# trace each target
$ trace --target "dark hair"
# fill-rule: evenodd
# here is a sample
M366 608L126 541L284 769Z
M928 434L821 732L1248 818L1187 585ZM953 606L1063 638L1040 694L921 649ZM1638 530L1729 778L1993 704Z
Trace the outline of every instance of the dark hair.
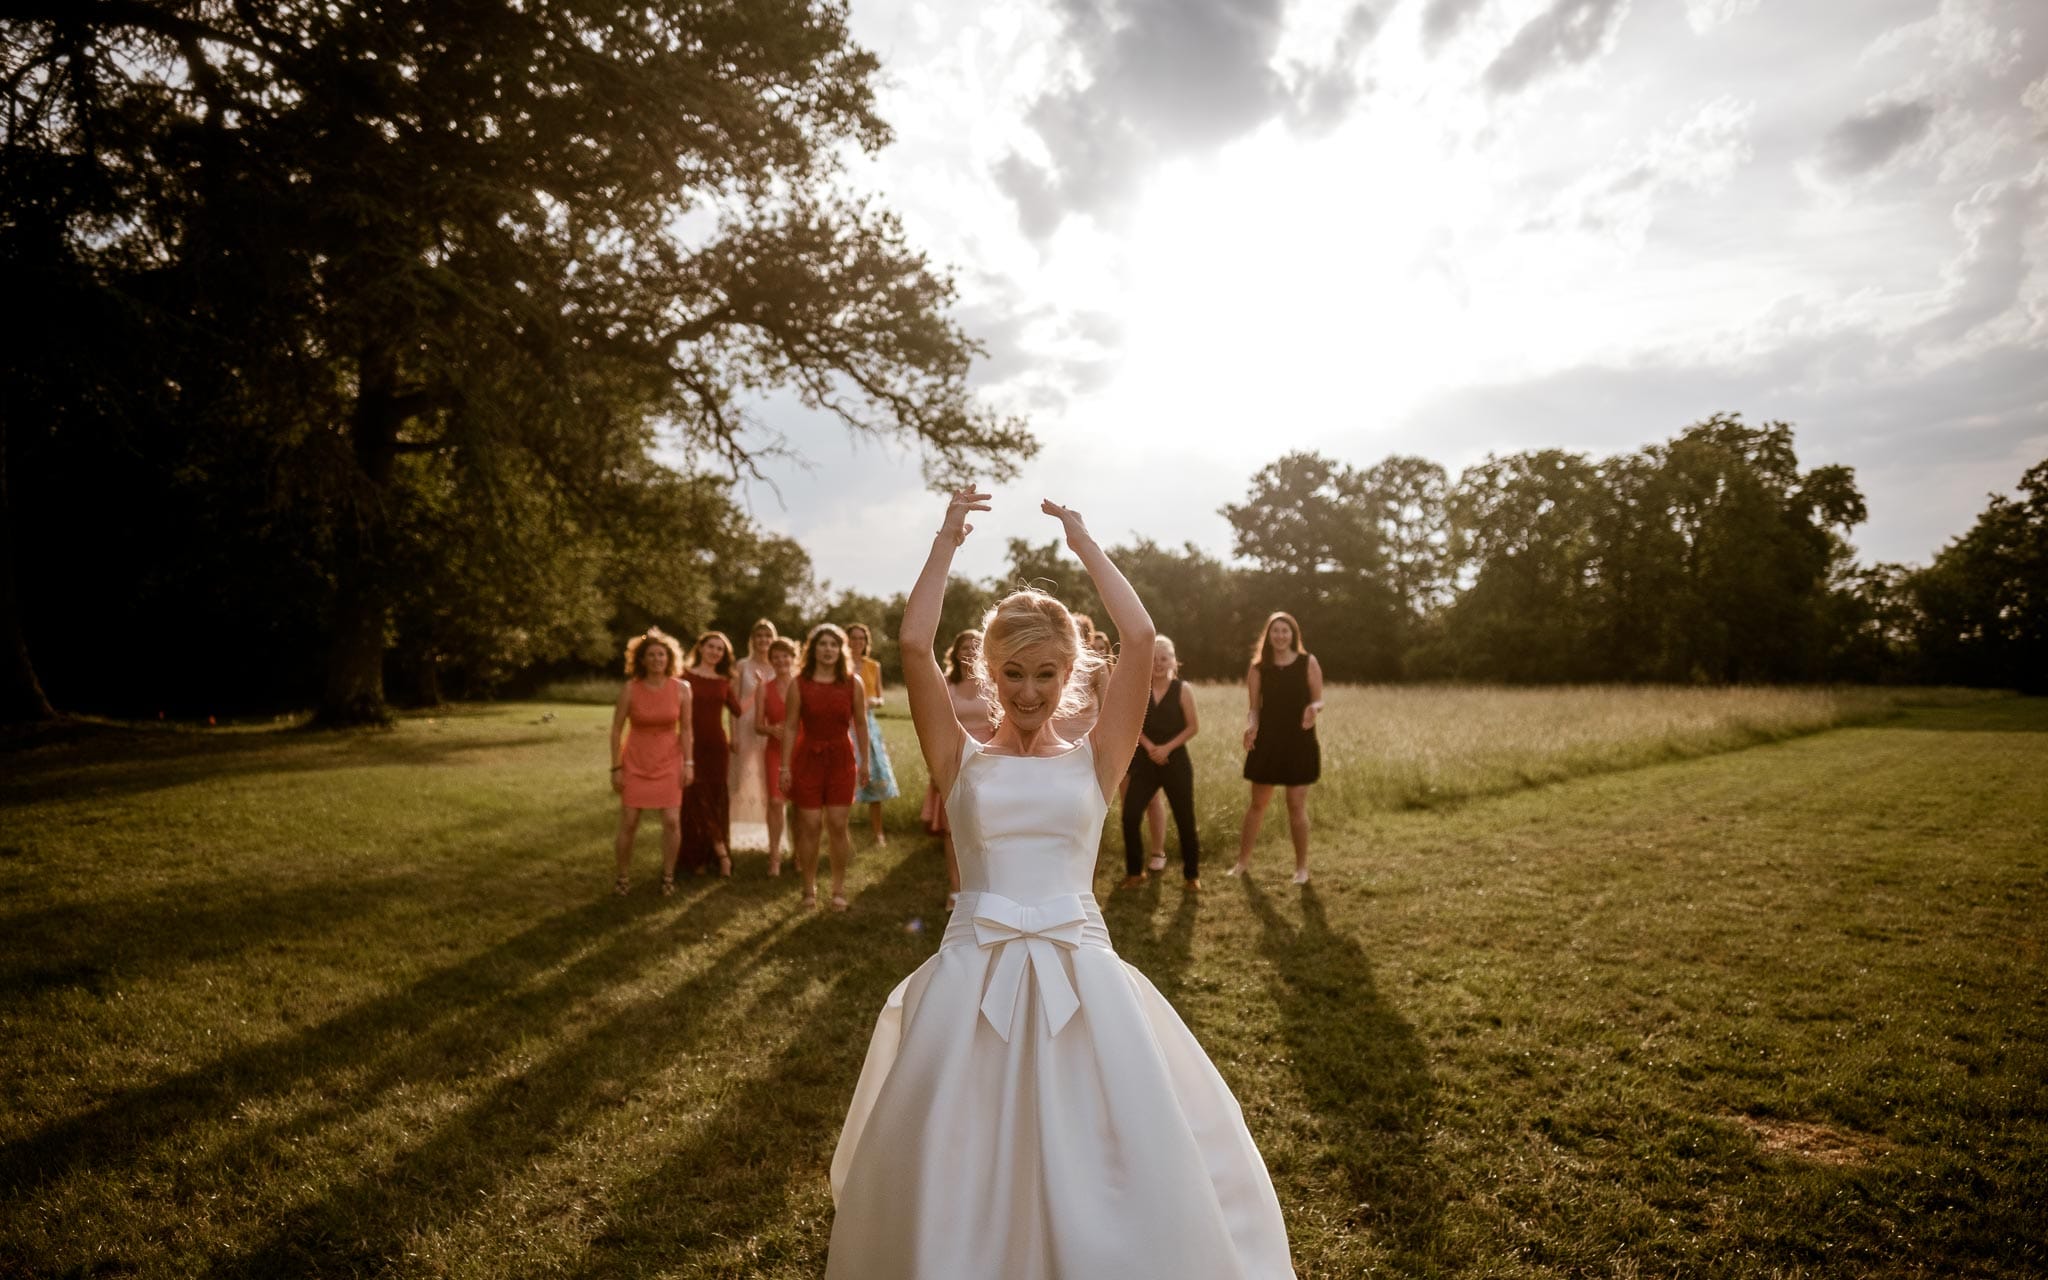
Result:
M714 670L720 677L729 677L733 666L734 652L731 641L724 633L714 630L705 632L698 637L690 652L690 665L694 666L699 661L702 648L708 640L715 638L722 642L723 656L718 664L714 665Z
M1253 663L1261 667L1270 667L1275 665L1268 651L1268 642L1272 625L1278 621L1285 621L1290 627L1294 636L1293 648L1297 654L1306 657L1308 653L1300 624L1291 613L1275 610L1265 621L1253 654Z
M771 642L768 651L771 658L778 653L786 653L793 659L800 657L800 649L798 644L793 638L777 635Z
M962 661L960 654L963 644L971 639L978 647L982 641L982 634L978 629L964 629L957 634L948 649L945 662L945 671L949 683L958 684L973 674L970 665Z
M633 638L626 645L624 663L628 678L640 678L645 676L645 656L650 650L650 642L666 650L670 656L668 676L672 678L680 678L683 668L683 656L679 642L658 628L650 628L647 632Z
M816 645L822 635L830 634L836 637L840 644L840 655L834 675L835 681L855 678L851 663L850 649L844 630L835 624L825 622L813 627L806 638L799 674L802 678L816 680L814 673L817 667Z

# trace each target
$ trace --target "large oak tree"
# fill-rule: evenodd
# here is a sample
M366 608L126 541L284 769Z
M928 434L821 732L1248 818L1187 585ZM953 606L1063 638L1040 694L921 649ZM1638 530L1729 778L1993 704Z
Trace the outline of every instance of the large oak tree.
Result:
M119 319L59 353L63 377L31 368L26 350L6 366L12 430L86 432L121 423L203 435L231 460L258 470L324 578L329 651L320 714L335 723L383 716L382 663L401 623L445 644L464 639L442 623L464 601L517 598L541 607L570 590L423 591L446 544L465 569L513 573L550 530L601 532L622 488L660 445L741 471L775 443L747 408L778 387L853 429L914 439L936 481L970 468L1001 477L1033 446L1022 425L976 407L964 381L976 345L950 320L951 283L908 244L894 216L848 190L842 157L889 140L872 100L877 60L849 39L844 4L826 0L645 0L441 0L0 0L6 132L0 151L0 257L17 289L36 276L47 294Z

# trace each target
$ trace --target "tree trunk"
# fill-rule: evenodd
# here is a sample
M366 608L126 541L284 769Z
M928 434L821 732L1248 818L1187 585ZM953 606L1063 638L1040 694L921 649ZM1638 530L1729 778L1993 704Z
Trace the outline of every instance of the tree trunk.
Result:
M396 401L396 357L387 345L367 351L361 356L360 391L350 426L357 471L351 478L351 499L337 538L335 571L337 586L331 645L327 655L324 692L313 723L323 726L382 725L391 719L384 692L383 667L389 632L390 602L385 576L389 538L388 499L395 471L397 433L401 417Z
M22 629L15 575L15 544L13 518L7 482L7 436L5 411L0 409L0 665L0 723L14 724L53 720L57 717L36 676Z

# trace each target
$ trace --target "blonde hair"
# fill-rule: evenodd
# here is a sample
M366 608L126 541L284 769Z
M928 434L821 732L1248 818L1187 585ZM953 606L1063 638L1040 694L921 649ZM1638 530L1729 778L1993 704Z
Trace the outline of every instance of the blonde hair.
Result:
M1096 672L1106 665L1102 657L1083 645L1074 616L1057 598L1034 588L1023 588L1003 598L988 610L981 623L982 639L974 673L994 689L993 672L1013 654L1041 649L1049 651L1056 665L1066 667L1067 674L1055 717L1079 715L1089 709L1091 684ZM1001 722L1000 698L995 700L994 721Z
M1177 677L1179 664L1176 649L1174 643L1170 637L1163 634L1156 634L1153 643L1155 654L1162 649L1166 652L1171 664L1171 676Z
M648 631L631 639L626 645L624 655L624 672L629 679L641 677L644 673L641 667L641 656L644 645L651 641L665 648L669 653L670 659L667 677L673 679L680 677L684 669L684 659L681 647L677 640L657 627L651 627Z

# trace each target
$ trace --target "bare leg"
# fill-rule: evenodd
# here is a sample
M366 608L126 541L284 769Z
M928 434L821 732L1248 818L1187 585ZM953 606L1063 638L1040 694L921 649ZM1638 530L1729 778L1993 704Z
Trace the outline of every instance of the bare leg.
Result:
M1309 786L1302 785L1286 787L1286 799L1290 834L1295 856L1294 883L1307 883L1309 877L1308 868L1309 819L1307 806Z
M615 877L619 892L624 892L624 886L628 878L634 842L640 818L640 810L622 804L619 824L615 838Z
M716 858L719 865L719 873L721 877L729 877L731 873L731 861L727 847L722 843L717 843L713 845Z
M671 891L679 855L681 838L679 808L661 809L661 828L663 859L663 884L665 893Z
M820 833L823 820L823 810L798 808L795 814L794 849L795 857L803 883L803 899L806 904L814 903L816 898L816 880Z
M870 802L870 822L874 847L878 848L885 847L887 842L883 826L883 803L879 801Z
M1271 784L1252 783L1250 793L1250 799L1243 821L1237 862L1228 874L1235 875L1242 874L1249 869L1252 849L1260 830L1265 810L1270 801L1274 789Z
M844 893L846 871L850 866L852 851L849 828L850 806L829 806L823 811L826 838L829 844L831 864L831 901L835 909L844 909L846 904Z
M952 833L949 829L944 836L944 844L949 884L948 908L952 907L954 898L960 892L961 880L957 854Z
M768 804L766 818L768 833L769 875L778 878L781 873L782 853L781 849L784 830L785 804L779 800L771 799Z
M1167 817L1167 806L1164 791L1155 792L1146 809L1148 866L1152 870L1163 870Z

